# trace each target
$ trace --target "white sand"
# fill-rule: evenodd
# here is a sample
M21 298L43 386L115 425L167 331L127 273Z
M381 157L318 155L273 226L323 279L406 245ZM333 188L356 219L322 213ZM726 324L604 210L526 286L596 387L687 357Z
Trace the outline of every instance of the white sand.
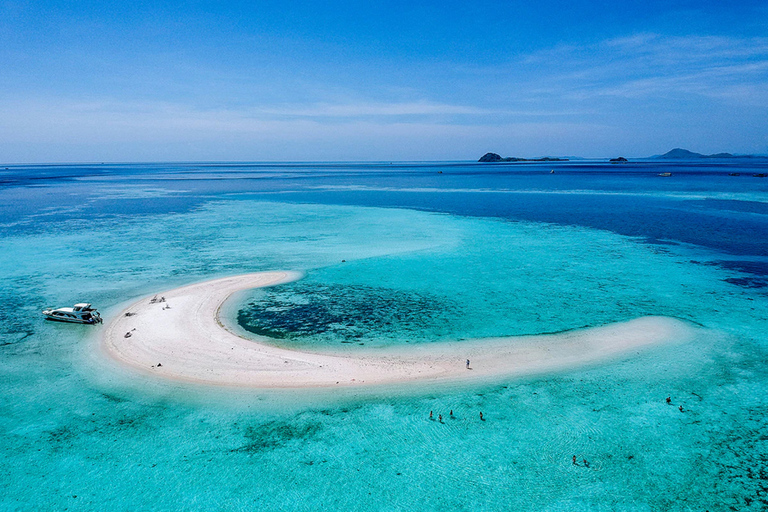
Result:
M131 305L106 326L101 346L110 357L135 369L169 379L217 385L262 388L324 387L394 383L420 380L437 381L455 381L535 374L593 364L629 354L651 346L673 342L683 342L692 338L697 329L684 322L667 317L645 317L625 322L557 334L416 345L390 349L372 349L333 354L289 350L243 338L225 329L218 317L221 304L236 291L273 285L298 279L300 274L289 272L264 272L213 280L159 293L167 302L151 303L148 297ZM471 360L471 371L465 368L466 358Z

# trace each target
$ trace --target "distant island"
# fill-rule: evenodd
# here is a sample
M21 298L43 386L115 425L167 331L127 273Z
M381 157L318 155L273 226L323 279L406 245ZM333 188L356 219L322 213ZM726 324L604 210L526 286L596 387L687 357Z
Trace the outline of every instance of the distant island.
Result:
M721 153L706 155L679 148L675 148L664 154L650 157L656 159L689 159L712 158L718 159L731 158L755 158L755 155L734 155L730 153Z
M725 152L707 155L690 151L682 148L675 148L664 154L647 157L636 158L633 160L686 160L709 159L760 159L767 158L768 155L736 155ZM529 162L566 162L573 159L578 160L584 159L579 157L550 157L532 158L510 157L503 157L496 153L488 152L481 157L477 162L486 163ZM622 156L608 159L611 164L626 164L630 161Z
M487 163L506 162L557 162L568 161L568 158L557 158L547 157L530 159L514 157L502 157L498 154L489 152L482 156L478 161L479 162Z

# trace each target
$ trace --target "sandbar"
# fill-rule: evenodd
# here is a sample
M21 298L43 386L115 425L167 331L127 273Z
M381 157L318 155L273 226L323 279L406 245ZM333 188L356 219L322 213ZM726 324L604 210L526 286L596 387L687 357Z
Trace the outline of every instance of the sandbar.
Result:
M553 334L428 343L395 348L350 350L336 353L285 349L264 340L247 339L229 330L220 317L221 305L233 294L243 290L276 285L300 279L301 273L283 271L246 274L206 281L166 291L134 302L108 323L101 338L100 347L110 358L139 372L171 380L223 386L254 388L303 388L363 386L404 383L412 381L467 381L540 374L596 364L629 355L656 345L688 341L693 338L698 328L684 321L668 317L648 316L622 322ZM470 369L465 368L467 358L471 361Z

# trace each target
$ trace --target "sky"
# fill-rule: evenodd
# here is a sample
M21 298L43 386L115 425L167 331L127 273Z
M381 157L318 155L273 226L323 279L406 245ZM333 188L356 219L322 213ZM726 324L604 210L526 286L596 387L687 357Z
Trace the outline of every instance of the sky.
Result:
M417 2L411 1L149 2L0 0L0 162L288 161L475 160L489 150L507 156L644 157L681 147L699 152L768 153L768 3L764 1L507 1Z

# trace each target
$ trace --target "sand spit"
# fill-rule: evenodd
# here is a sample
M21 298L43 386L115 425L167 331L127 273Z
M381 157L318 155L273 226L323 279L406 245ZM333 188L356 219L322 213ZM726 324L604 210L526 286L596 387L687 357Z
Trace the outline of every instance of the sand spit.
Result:
M465 381L542 373L598 363L659 344L688 341L698 329L682 321L665 317L644 317L625 322L556 334L417 345L391 349L375 349L337 353L319 353L289 350L243 338L227 330L219 319L219 310L226 299L238 291L288 282L300 278L301 274L290 272L263 272L207 281L159 293L156 301L146 298L134 303L109 322L103 335L101 346L110 357L141 372L169 379L215 385L257 388L282 388L360 386L418 381ZM471 369L465 368L467 359L471 359Z

